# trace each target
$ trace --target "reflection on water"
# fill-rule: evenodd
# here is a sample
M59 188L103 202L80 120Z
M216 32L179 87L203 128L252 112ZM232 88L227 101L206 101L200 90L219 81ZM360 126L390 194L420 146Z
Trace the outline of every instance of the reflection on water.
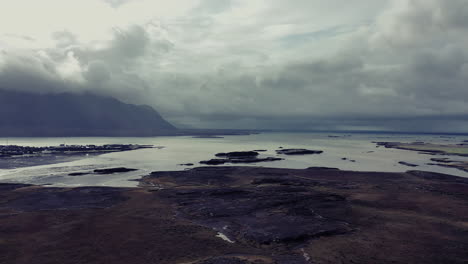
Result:
M153 171L182 170L189 168L178 164L194 163L196 167L199 161L214 158L214 154L221 152L266 149L261 155L266 156L278 156L275 152L279 147L290 148L303 148L323 150L324 154L316 155L294 156L284 156L285 160L265 163L249 164L244 166L263 166L283 168L305 168L315 166L339 168L345 170L400 172L415 169L397 163L403 161L419 165L416 169L439 172L468 177L468 173L455 169L426 165L432 158L437 157L404 150L377 148L373 141L399 141L404 142L421 141L446 144L457 143L468 139L468 136L407 135L367 134L336 134L308 133L263 133L263 134L244 136L227 136L222 138L162 137L139 138L8 138L9 144L36 146L41 146L65 144L110 144L114 143L131 144L151 144L157 146L165 146L165 148L145 149L133 151L106 154L63 163L14 169L0 170L0 182L20 182L38 184L51 184L58 186L104 185L113 186L135 186L137 182L128 180L135 180ZM90 171L99 168L114 167L124 167L135 168L139 171L110 175L67 176L72 172ZM468 160L464 157L454 157L458 160ZM0 139L4 143L7 139Z

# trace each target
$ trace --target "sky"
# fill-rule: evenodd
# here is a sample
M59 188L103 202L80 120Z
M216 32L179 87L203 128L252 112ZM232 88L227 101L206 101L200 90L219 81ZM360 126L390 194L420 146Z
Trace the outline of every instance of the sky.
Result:
M151 105L176 126L188 128L282 129L313 130L368 130L442 132L468 132L468 0L205 0L40 0L0 0L0 89L46 93L85 92L114 97L127 103Z

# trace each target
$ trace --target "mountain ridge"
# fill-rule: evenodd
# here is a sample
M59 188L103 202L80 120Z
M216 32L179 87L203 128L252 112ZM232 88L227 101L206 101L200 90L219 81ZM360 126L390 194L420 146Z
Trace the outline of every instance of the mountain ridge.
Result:
M168 135L176 133L177 128L164 119L154 108L146 105L135 105L122 102L114 98L86 93L59 93L41 94L4 90L0 89L0 137L25 137L86 136L145 136Z

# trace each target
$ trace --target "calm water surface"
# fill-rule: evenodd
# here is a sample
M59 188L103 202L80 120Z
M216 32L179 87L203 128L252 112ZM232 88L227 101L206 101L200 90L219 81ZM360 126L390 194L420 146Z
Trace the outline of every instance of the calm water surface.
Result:
M244 165L248 166L261 166L283 168L296 168L300 169L315 166L333 167L345 170L372 171L401 172L413 169L439 172L461 176L468 177L468 173L459 170L427 165L434 156L421 154L415 152L402 150L379 148L371 141L393 141L406 142L421 141L446 144L457 143L468 140L468 136L412 135L370 134L272 133L264 133L255 135L243 136L227 136L223 138L212 138L206 139L187 137L118 138L4 138L0 138L0 144L10 144L30 146L46 146L64 144L110 144L114 143L133 144L149 144L166 147L162 149L147 149L125 152L113 153L90 157L74 161L55 164L0 170L0 181L39 184L51 184L55 186L136 186L137 182L131 180L137 179L154 171L183 170L189 168L178 164L185 163L194 163L197 167L198 161L214 158L214 154L219 152L240 151L263 149L269 150L261 154L265 156L277 156L275 152L279 147L290 148L305 148L325 151L322 155L284 156L285 160L281 161ZM100 168L116 167L120 166L139 169L135 172L111 175L93 175L74 177L67 175L72 172L82 172ZM412 168L398 164L399 160L420 165L416 168ZM453 157L457 160L468 160L464 157ZM340 136L333 139L328 135Z

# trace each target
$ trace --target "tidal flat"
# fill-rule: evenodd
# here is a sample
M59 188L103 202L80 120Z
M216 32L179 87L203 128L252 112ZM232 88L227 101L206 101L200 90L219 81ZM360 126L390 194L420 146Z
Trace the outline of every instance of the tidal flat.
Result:
M262 166L278 168L303 169L314 166L338 168L342 170L363 171L404 172L411 168L399 162L417 165L417 170L436 172L464 177L468 177L468 172L452 167L433 166L433 158L447 158L461 162L468 161L468 157L456 156L449 156L441 154L422 154L418 151L379 147L374 142L423 142L441 145L456 145L468 140L468 136L458 135L451 136L410 134L383 134L361 133L357 134L335 133L264 133L240 136L226 136L218 138L166 137L136 138L108 137L92 138L11 138L0 140L14 145L40 147L64 144L69 145L85 145L126 144L161 146L152 148L95 155L50 155L41 157L51 157L55 158L42 164L33 158L0 159L9 169L0 169L0 182L9 183L19 183L39 185L51 185L55 187L101 186L122 187L136 187L136 182L131 180L138 179L154 171L175 171L200 166L200 161L208 161L212 159L222 159L225 163L226 157L216 157L217 153L241 151L259 151L257 158L265 161L246 163L227 163L223 165L248 166ZM118 167L135 168L139 171L116 174L111 176L99 177L92 173L78 177L70 176L85 173L99 169L117 168ZM287 155L276 152L285 149L306 149L324 152L320 154L302 155ZM56 160L57 157L73 158L73 160Z
M436 144L421 142L404 143L398 142L376 142L378 146L383 146L387 148L391 148L404 150L415 151L428 155L437 155L446 156L448 157L436 158L430 158L431 162L426 165L431 165L449 168L454 168L468 173L468 161L464 160L462 161L454 159L454 157L468 157L468 141L463 142L458 144ZM404 162L400 162L400 164L405 164L411 166L411 164ZM413 165L416 167L419 165Z

